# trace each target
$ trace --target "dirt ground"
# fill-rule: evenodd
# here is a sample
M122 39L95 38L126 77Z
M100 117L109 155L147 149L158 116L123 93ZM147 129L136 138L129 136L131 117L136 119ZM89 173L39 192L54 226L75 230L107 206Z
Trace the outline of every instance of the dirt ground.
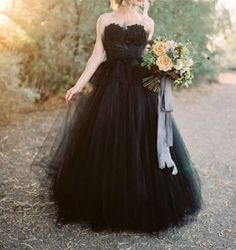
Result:
M125 249L130 250L149 249L236 249L236 217L235 213L236 201L235 191L236 179L236 74L229 73L220 75L220 82L208 85L204 84L174 92L174 110L173 114L201 178L203 185L203 198L205 202L205 206L199 215L197 221L178 229L171 229L158 235L160 236L132 233L98 233L80 225L67 225L62 228L55 227L55 216L53 204L42 202L38 199L39 185L29 167L33 156L37 151L61 110L38 111L20 115L15 124L0 128L0 248L9 250L16 249L54 249L58 250L63 249Z

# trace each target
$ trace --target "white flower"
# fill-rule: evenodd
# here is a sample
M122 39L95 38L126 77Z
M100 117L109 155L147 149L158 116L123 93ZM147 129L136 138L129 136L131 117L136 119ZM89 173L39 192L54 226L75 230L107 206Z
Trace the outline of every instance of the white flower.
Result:
M188 61L187 60L185 64L187 67L191 67L193 64L193 59L190 58Z
M174 68L177 70L182 70L180 69L184 68L185 65L184 64L182 60L180 59L178 59L177 62L178 63L174 65Z
M174 50L177 45L175 41L171 40L170 40L166 42L167 48L169 50L175 51Z
M180 70L180 74L182 75L187 72L191 70L190 69L189 67L185 67Z

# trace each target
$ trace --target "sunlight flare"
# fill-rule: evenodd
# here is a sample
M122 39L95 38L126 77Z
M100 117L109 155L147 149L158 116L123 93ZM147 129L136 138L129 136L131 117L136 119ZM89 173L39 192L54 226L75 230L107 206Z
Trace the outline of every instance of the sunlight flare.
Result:
M4 15L4 12L11 9L12 5L12 2L14 1L10 0L0 0L0 25L3 25L7 23L8 22L8 18Z
M12 3L12 0L0 0L0 12L2 12L6 10L11 7Z

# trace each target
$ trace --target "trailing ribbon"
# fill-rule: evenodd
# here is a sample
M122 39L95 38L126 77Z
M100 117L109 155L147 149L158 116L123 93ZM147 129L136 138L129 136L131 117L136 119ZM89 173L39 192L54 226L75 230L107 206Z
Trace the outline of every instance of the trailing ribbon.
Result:
M161 77L160 89L158 93L158 111L157 134L157 155L159 167L160 169L164 169L166 164L168 168L173 167L172 175L176 175L178 172L176 165L171 156L169 149L170 146L173 146L173 129L171 112L173 111L173 102L171 86L171 80L167 77Z

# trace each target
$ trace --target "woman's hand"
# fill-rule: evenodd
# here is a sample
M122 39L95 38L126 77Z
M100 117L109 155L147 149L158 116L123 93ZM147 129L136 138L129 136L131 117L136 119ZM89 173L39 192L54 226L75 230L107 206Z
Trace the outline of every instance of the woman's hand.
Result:
M82 92L82 88L78 86L75 85L75 86L69 89L66 93L65 97L67 104L71 101L73 101L80 92Z

